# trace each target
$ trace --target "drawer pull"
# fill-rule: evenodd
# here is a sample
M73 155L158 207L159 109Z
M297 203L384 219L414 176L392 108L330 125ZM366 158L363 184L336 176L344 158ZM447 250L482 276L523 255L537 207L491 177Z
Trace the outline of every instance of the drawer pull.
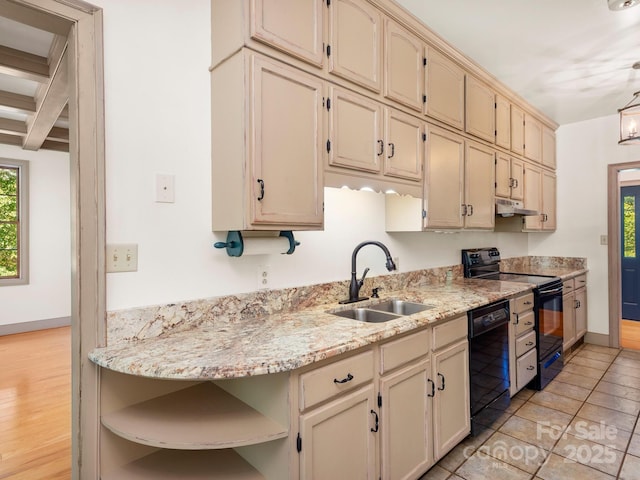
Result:
M350 381L354 378L352 374L348 373L346 378L339 380L335 378L333 379L334 383L338 384L342 384L346 383Z
M379 421L378 414L373 410L371 410L371 415L372 413L375 417L375 427L370 429L372 433L373 432L378 432L379 428Z
M525 305L532 305L532 302L530 301L526 301L522 303Z
M427 397L434 397L435 393L435 384L429 377L428 381L431 385L431 394L427 394Z
M524 324L527 326L533 325L533 322L531 321L529 321Z
M533 346L534 344L534 342L532 341L530 341L526 343L526 346Z
M530 371L535 369L536 368L532 365L531 365L527 367L527 370L531 370Z
M440 373L437 374L441 381L441 387L438 387L439 392L440 391L443 391L445 388L445 376Z

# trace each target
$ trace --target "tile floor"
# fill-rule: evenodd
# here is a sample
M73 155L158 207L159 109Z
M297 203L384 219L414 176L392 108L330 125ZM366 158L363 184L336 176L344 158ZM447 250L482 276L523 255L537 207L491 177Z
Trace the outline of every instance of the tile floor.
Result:
M511 404L507 412L496 412L493 419L486 421L486 428L475 437L467 438L434 466L420 480L536 479L559 480L640 479L640 426L637 421L640 413L640 351L615 349L585 344L569 356L561 373L541 392L524 389L511 399Z

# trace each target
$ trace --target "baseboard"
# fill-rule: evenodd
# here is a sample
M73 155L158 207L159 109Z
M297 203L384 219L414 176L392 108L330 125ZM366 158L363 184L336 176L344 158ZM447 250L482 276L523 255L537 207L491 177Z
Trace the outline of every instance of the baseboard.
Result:
M584 340L585 343L593 344L601 346L610 347L610 338L608 334L603 334L591 332L587 332L585 335Z
M15 334L60 327L71 325L71 317L60 317L58 318L46 319L34 321L11 324L4 325L0 325L0 336Z

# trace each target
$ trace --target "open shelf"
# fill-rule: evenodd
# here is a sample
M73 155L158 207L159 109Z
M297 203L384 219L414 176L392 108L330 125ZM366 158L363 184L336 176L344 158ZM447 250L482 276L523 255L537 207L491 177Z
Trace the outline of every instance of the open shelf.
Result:
M161 450L150 455L146 456L107 474L101 476L101 480L264 480L264 477L233 450L186 451L166 450Z
M186 450L223 449L262 443L286 437L288 433L286 428L262 414L212 383L206 382L130 406L102 416L102 424L118 436L140 444L164 448Z

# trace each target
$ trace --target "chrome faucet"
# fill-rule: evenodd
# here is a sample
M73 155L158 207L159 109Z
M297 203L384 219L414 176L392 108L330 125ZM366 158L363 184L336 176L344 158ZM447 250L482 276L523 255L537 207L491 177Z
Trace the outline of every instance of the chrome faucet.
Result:
M396 266L387 247L379 241L365 241L356 246L352 254L351 275L351 279L349 289L349 298L346 300L340 301L341 304L352 303L365 300L369 297L360 297L359 293L360 289L363 285L366 276L370 268L365 268L362 278L359 281L356 276L357 275L356 268L357 270L356 263L357 254L361 248L367 245L376 245L382 249L386 256L386 267L388 271L392 271L396 269Z

